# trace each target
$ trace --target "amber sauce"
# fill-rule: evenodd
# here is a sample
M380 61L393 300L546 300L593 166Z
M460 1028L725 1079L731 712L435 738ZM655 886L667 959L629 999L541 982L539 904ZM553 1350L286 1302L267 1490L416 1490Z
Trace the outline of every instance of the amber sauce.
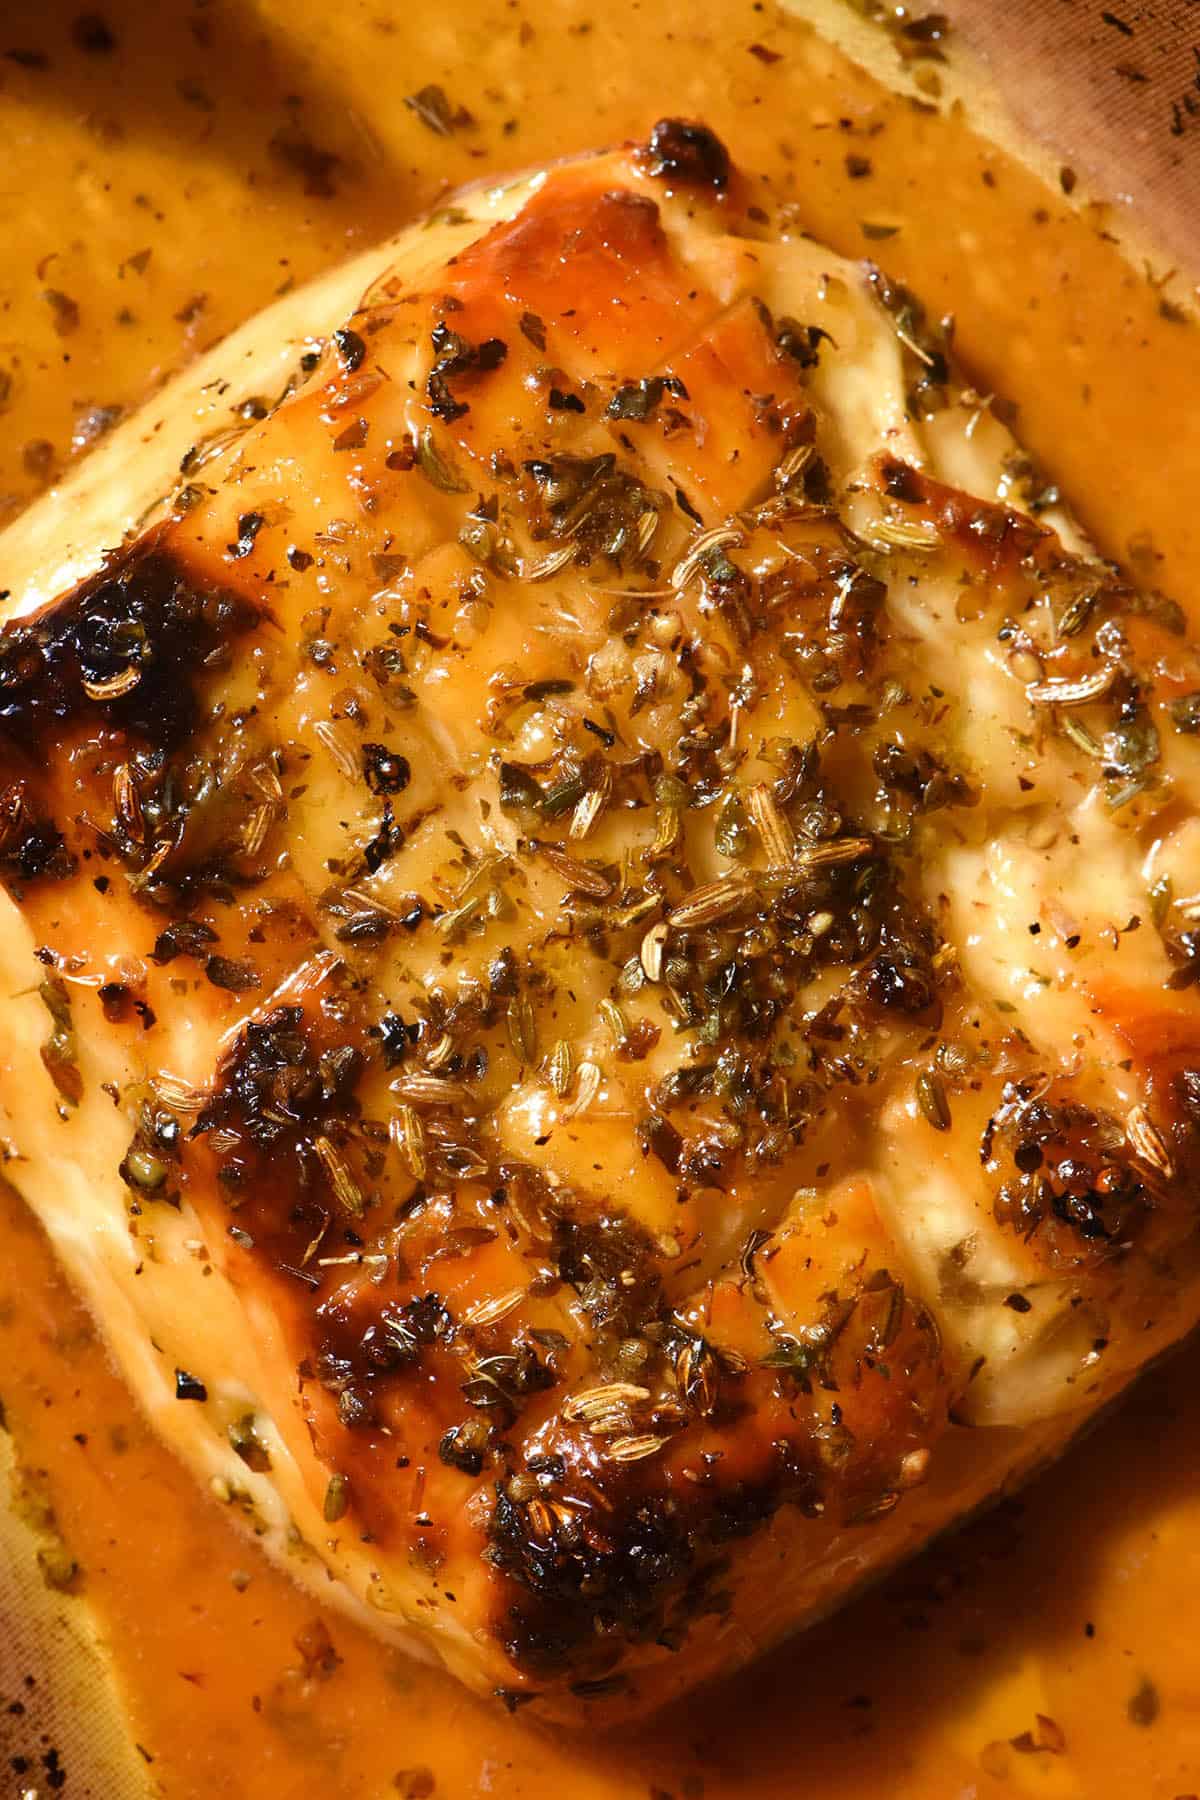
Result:
M396 226L456 183L643 132L664 111L703 116L726 139L739 166L763 173L761 201L852 256L872 255L958 321L958 347L978 386L1016 404L1018 433L1070 495L1105 553L1128 559L1200 617L1200 330L1165 315L1156 292L1104 234L1105 214L1078 212L952 114L914 110L798 24L737 0L502 5L493 0L273 0L165 6L108 0L103 29L72 27L75 8L6 0L0 37L0 518L64 468L102 409L133 405L160 377L278 293ZM328 1622L340 1664L323 1678L307 1675L296 1642L315 1612L148 1434L19 1202L0 1200L0 1365L3 1395L20 1459L40 1472L115 1659L135 1736L170 1799L426 1793L614 1800L635 1796L949 1800L1018 1794L1166 1800L1200 1789L1200 1676L1193 1625L1200 1603L1200 1352L1160 1370L1057 1471L786 1651L651 1728L585 1743L537 1732L395 1655L332 1613ZM435 82L473 117L445 137L432 131L402 97ZM869 158L871 173L850 176L847 153Z

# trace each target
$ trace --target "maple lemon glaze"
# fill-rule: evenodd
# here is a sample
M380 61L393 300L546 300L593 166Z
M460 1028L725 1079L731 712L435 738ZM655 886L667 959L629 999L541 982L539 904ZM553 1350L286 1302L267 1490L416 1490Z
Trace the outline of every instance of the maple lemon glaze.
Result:
M383 1633L438 1652L467 1678L556 1712L641 1706L742 1659L1043 1457L1192 1317L1188 815L1191 664L1176 612L1091 559L907 293L884 275L769 227L708 130L667 120L639 148L468 197L384 254L353 317L338 276L282 406L187 465L163 515L100 572L43 611L37 512L10 533L8 874L48 977L11 1015L43 1053L48 1088L11 1108L27 1186L162 1426L304 1574L330 1567ZM216 353L222 378L255 386L320 290ZM158 495L136 422L96 455L87 504L104 507L104 466L124 465L131 518Z

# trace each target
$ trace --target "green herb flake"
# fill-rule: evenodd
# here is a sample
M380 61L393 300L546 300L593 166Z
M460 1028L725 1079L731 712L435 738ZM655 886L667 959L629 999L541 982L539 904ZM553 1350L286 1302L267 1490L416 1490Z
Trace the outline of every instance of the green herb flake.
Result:
M349 1479L344 1474L336 1473L329 1478L323 1505L323 1517L326 1523L333 1524L341 1520L348 1510L350 1489Z

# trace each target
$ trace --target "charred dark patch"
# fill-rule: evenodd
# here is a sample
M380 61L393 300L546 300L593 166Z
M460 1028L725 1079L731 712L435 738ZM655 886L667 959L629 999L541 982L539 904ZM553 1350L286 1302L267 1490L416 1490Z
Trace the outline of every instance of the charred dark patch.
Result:
M419 1369L423 1394L437 1387L437 1411L444 1429L439 1446L440 1460L466 1474L478 1474L484 1463L509 1450L506 1438L529 1398L556 1384L551 1351L541 1355L531 1336L523 1333L506 1342L485 1329L457 1321L435 1292L416 1293L403 1301L344 1291L333 1294L317 1313L322 1332L315 1372L325 1387L336 1394L341 1422L353 1426L377 1418L387 1397ZM486 1240L494 1234L475 1226L461 1226L447 1236Z
M1133 1154L1124 1126L1116 1119L1068 1099L1038 1094L1031 1084L1012 1082L1005 1085L1001 1108L988 1125L981 1148L982 1161L998 1164L1004 1176L993 1206L997 1221L1027 1239L1036 1237L1055 1260L1072 1263L1117 1255L1134 1242L1161 1193L1163 1181Z
M317 1309L315 1320L320 1342L314 1365L317 1380L336 1398L339 1421L350 1430L370 1424L378 1417L378 1394L391 1380L422 1365L428 1352L435 1348L450 1350L455 1342L456 1327L452 1315L437 1292L427 1291L402 1300L389 1300L366 1319L337 1294Z
M644 1462L623 1463L598 1447L600 1441L559 1421L527 1443L519 1463L505 1445L505 1476L497 1483L484 1560L508 1579L494 1629L517 1666L532 1675L572 1675L574 1692L604 1692L627 1645L667 1636L681 1640L692 1617L724 1604L715 1592L726 1542L754 1530L789 1493L775 1448L767 1444L760 1482L755 1487L716 1483L681 1502L663 1489L659 1470ZM551 1234L551 1254L561 1280L575 1289L589 1317L593 1370L598 1381L635 1381L661 1397L647 1402L645 1429L679 1429L689 1418L730 1417L721 1395L721 1382L736 1375L703 1340L681 1331L664 1301L657 1248L639 1226L615 1211L588 1211L575 1200L570 1211L537 1170L506 1168L506 1186ZM469 1457L475 1440L443 1439L443 1457L456 1462L462 1448ZM544 1383L546 1374L534 1363L524 1378ZM517 1377L503 1372L505 1386Z
M702 123L692 120L667 118L658 121L652 130L647 144L639 153L639 162L648 174L688 186L709 189L719 194L727 188L731 172L731 161L727 150L713 131Z
M758 1531L782 1505L791 1505L810 1518L863 1526L899 1505L906 1453L935 1440L945 1419L940 1335L928 1311L884 1268L863 1267L851 1282L825 1294L805 1333L794 1337L772 1324L773 1349L755 1366L684 1329L665 1304L635 1324L620 1319L624 1356L638 1339L650 1351L635 1366L596 1357L599 1380L637 1385L592 1386L539 1432L496 1485L485 1558L513 1584L501 1595L494 1629L517 1666L537 1678L570 1676L573 1691L617 1677L628 1647L649 1641L678 1649L696 1620L729 1607L725 1578L733 1543ZM689 1465L706 1471L699 1483L666 1481L661 1460L698 1419L719 1429L752 1412L758 1434L734 1470L696 1453ZM883 1436L854 1429L860 1393L868 1385L904 1405L904 1420ZM585 1236L581 1246L588 1270L603 1269L607 1249ZM597 1408L628 1408L626 1425L597 1424Z
M191 1154L211 1157L219 1189L258 1253L288 1273L304 1272L315 1239L331 1229L351 1229L375 1198L374 1175L377 1170L356 1092L366 1062L365 1038L340 995L328 995L328 1010L309 1018L299 1006L281 1006L245 1025L218 1071L211 1097L190 1131Z
M214 1095L197 1120L194 1136L217 1130L236 1132L261 1149L274 1149L298 1131L314 1128L332 1108L344 1112L362 1067L361 1052L350 1046L321 1051L313 1043L300 1006L280 1006L260 1020L247 1022L224 1065Z
M232 639L259 623L259 609L230 590L196 585L174 555L153 537L111 561L103 571L34 617L7 625L0 634L0 739L11 752L33 757L50 749L70 722L89 717L132 733L161 750L184 743L201 718L198 684Z
M525 1592L511 1604L496 1627L508 1655L519 1668L538 1676L558 1674L599 1631L620 1632L621 1645L653 1637L662 1627L662 1593L672 1585L682 1586L693 1567L697 1548L671 1501L646 1502L632 1508L614 1508L615 1523L601 1532L563 1495L541 1500L537 1508L510 1500L505 1485L498 1485L489 1527L486 1560Z
M768 1450L767 1465L758 1479L700 1490L683 1502L631 1471L609 1472L604 1481L605 1507L589 1504L585 1496L594 1490L595 1471L568 1453L531 1459L525 1471L497 1486L485 1559L516 1585L494 1627L515 1666L540 1679L571 1672L573 1693L598 1696L623 1679L616 1668L628 1646L654 1641L678 1648L696 1618L728 1610L729 1596L721 1590L731 1543L756 1531L789 1499L812 1513L818 1503L819 1483L788 1446L779 1443Z
M661 1290L661 1278L656 1254L649 1236L624 1216L614 1213L589 1219L579 1216L562 1216L553 1221L553 1253L560 1277L577 1291L595 1332L633 1336L657 1313Z
M14 888L21 889L43 879L60 880L72 874L76 865L61 832L51 819L39 816L34 812L26 784L18 781L0 794L0 872Z

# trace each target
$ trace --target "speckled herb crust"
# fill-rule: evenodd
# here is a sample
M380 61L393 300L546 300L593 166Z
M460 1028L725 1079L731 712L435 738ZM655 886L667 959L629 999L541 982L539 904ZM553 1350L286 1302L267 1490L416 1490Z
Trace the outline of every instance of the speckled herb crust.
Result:
M822 1547L883 1529L1000 1369L1060 1313L1082 1344L1062 1382L1092 1378L1132 1312L1154 1311L1192 1241L1200 1095L1197 902L1158 874L1134 916L1099 925L1051 884L1020 917L1020 1003L975 954L988 926L959 912L989 854L1022 870L1073 862L1084 828L1145 848L1176 821L1181 766L1197 733L1200 668L1176 607L1066 544L1051 523L1059 496L1014 452L989 499L943 480L899 427L855 461L839 414L841 339L865 315L895 362L904 431L988 410L954 372L949 331L875 265L820 279L821 316L795 317L763 270L774 236L721 143L699 122L665 119L631 152L555 171L515 217L479 231L416 293L388 278L302 370L284 406L249 423L229 468L188 454L174 511L79 589L0 634L0 866L37 939L49 1032L42 1056L65 1118L99 1077L130 1125L120 1173L135 1236L163 1209L193 1208L228 1269L272 1309L303 1418L330 1543L353 1540L430 1613L459 1606L491 1648L509 1706L551 1689L600 1700L738 1612L742 1561L786 1519ZM680 249L699 229L725 232L721 297ZM202 1076L174 1073L182 1018L207 1048ZM178 1399L208 1406L218 1370L178 1369ZM252 1422L229 1439L251 1472L272 1472ZM1044 1026L1040 993L1074 995L1081 1012ZM446 96L429 89L409 102L440 133ZM1149 943L1138 1004L1115 992ZM1159 1001L1176 1009L1170 1032L1144 1025ZM984 677L1014 697L1000 725Z

